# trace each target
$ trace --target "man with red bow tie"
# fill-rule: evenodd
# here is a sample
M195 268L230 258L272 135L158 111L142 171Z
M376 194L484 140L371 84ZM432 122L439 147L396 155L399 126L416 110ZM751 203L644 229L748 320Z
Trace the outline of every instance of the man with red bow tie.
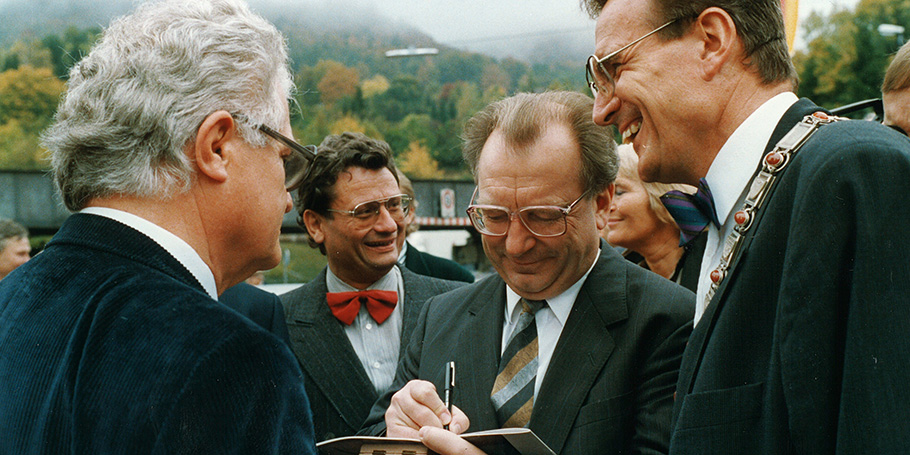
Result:
M357 133L328 136L320 146L309 175L299 191L296 204L301 224L307 231L310 245L326 255L328 265L313 281L282 296L293 350L301 365L313 414L317 441L354 434L365 420L373 403L392 383L400 354L405 348L425 300L464 284L418 275L398 266L397 237L405 227L405 219L411 207L409 196L402 194L388 144Z

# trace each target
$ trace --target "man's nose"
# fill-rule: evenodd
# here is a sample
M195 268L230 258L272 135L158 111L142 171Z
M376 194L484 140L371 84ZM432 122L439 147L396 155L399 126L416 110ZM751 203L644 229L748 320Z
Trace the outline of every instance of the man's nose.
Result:
M286 192L286 204L285 213L289 213L293 208L293 200L291 195L290 192Z
M592 118L595 124L606 126L613 124L615 120L615 114L619 109L621 105L621 101L614 95L608 98L605 95L599 94L595 97Z
M392 232L398 230L398 222L392 215L385 205L381 205L374 224L374 230L381 232Z

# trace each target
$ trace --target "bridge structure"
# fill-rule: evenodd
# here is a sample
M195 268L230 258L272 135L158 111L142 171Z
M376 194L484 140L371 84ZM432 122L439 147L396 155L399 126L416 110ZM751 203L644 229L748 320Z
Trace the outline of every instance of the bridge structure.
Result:
M0 172L0 218L12 219L29 228L33 235L51 235L57 231L69 214L55 188L51 174L45 171L28 171L6 170ZM464 229L473 231L466 213L474 188L473 181L457 180L430 180L412 179L418 205L416 220L421 230ZM293 211L285 215L281 230L286 233L301 233L302 229L297 223L297 212Z

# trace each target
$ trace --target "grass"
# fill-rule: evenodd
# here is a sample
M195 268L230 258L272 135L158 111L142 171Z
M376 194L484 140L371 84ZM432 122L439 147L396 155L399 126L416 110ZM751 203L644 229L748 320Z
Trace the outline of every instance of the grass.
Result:
M281 246L284 256L280 265L266 273L265 282L271 284L288 282L293 283L302 283L309 282L318 275L327 263L325 256L317 249L311 248L306 242L305 235L286 235L281 237Z

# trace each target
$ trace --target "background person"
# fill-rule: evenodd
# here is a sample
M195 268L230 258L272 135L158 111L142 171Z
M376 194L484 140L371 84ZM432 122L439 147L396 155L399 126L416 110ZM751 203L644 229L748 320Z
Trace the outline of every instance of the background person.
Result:
M886 71L881 91L884 111L883 124L897 128L906 135L910 130L910 41L901 46Z
M466 123L464 154L478 184L470 213L475 227L481 232L484 250L498 273L427 301L406 356L401 361L393 387L373 408L365 431L377 434L386 428L389 436L414 436L451 422L450 429L456 433L527 425L556 453L576 454L629 453L666 450L678 363L691 328L692 293L625 260L598 237L610 206L617 163L609 130L591 123L591 98L574 92L550 92L539 94L522 93L490 105ZM439 398L447 361L456 362L457 380L454 421Z
M293 350L303 370L318 440L352 435L360 428L377 398L391 385L399 358L407 345L425 300L462 284L419 275L397 266L398 252L397 241L405 229L410 207L408 196L402 194L388 144L358 133L327 136L319 147L318 158L298 194L297 209L311 247L317 248L326 256L327 266L309 283L281 296L285 307Z
M641 266L675 282L694 292L697 287L701 256L704 250L705 235L700 235L684 247L680 245L680 229L659 198L669 191L681 191L685 193L694 193L696 189L688 185L642 182L637 173L638 158L631 145L624 144L617 147L620 165L615 183L616 188L607 223L608 231L606 239L611 245L626 248L625 257Z
M416 212L419 205L411 182L406 175L399 170L398 176L402 193L411 197L411 208L408 213L405 221L406 227L399 236L398 243L400 251L398 262L417 274L470 283L474 281L474 275L468 270L456 262L448 259L422 252L405 240L407 236L418 230L418 226L415 222Z
M594 53L586 66L595 98L594 122L616 125L641 157L638 168L642 180L698 185L706 193L700 204L709 231L698 289L696 324L680 366L670 453L804 454L899 453L906 451L905 435L910 434L910 389L905 387L910 375L910 293L910 224L894 221L910 219L910 208L903 199L910 191L910 140L877 122L845 120L821 125L793 154L770 154L798 123L797 138L828 117L816 104L795 95L797 76L788 53L780 2L776 0L592 0L584 3L597 20ZM757 211L743 211L744 201L767 193Z
M9 273L29 260L31 248L29 240L29 234L27 228L12 220L2 219L0 222L0 280L6 277Z
M216 301L218 293L257 271L277 266L281 256L278 240L282 218L293 206L288 190L308 164L276 131L291 135L287 101L293 87L284 37L274 27L237 0L183 0L142 4L133 14L113 21L86 57L73 67L53 126L44 134L57 186L71 215L43 251L0 285L0 453L58 454L65 453L143 454L158 453L315 453L310 413L296 360L282 341Z

